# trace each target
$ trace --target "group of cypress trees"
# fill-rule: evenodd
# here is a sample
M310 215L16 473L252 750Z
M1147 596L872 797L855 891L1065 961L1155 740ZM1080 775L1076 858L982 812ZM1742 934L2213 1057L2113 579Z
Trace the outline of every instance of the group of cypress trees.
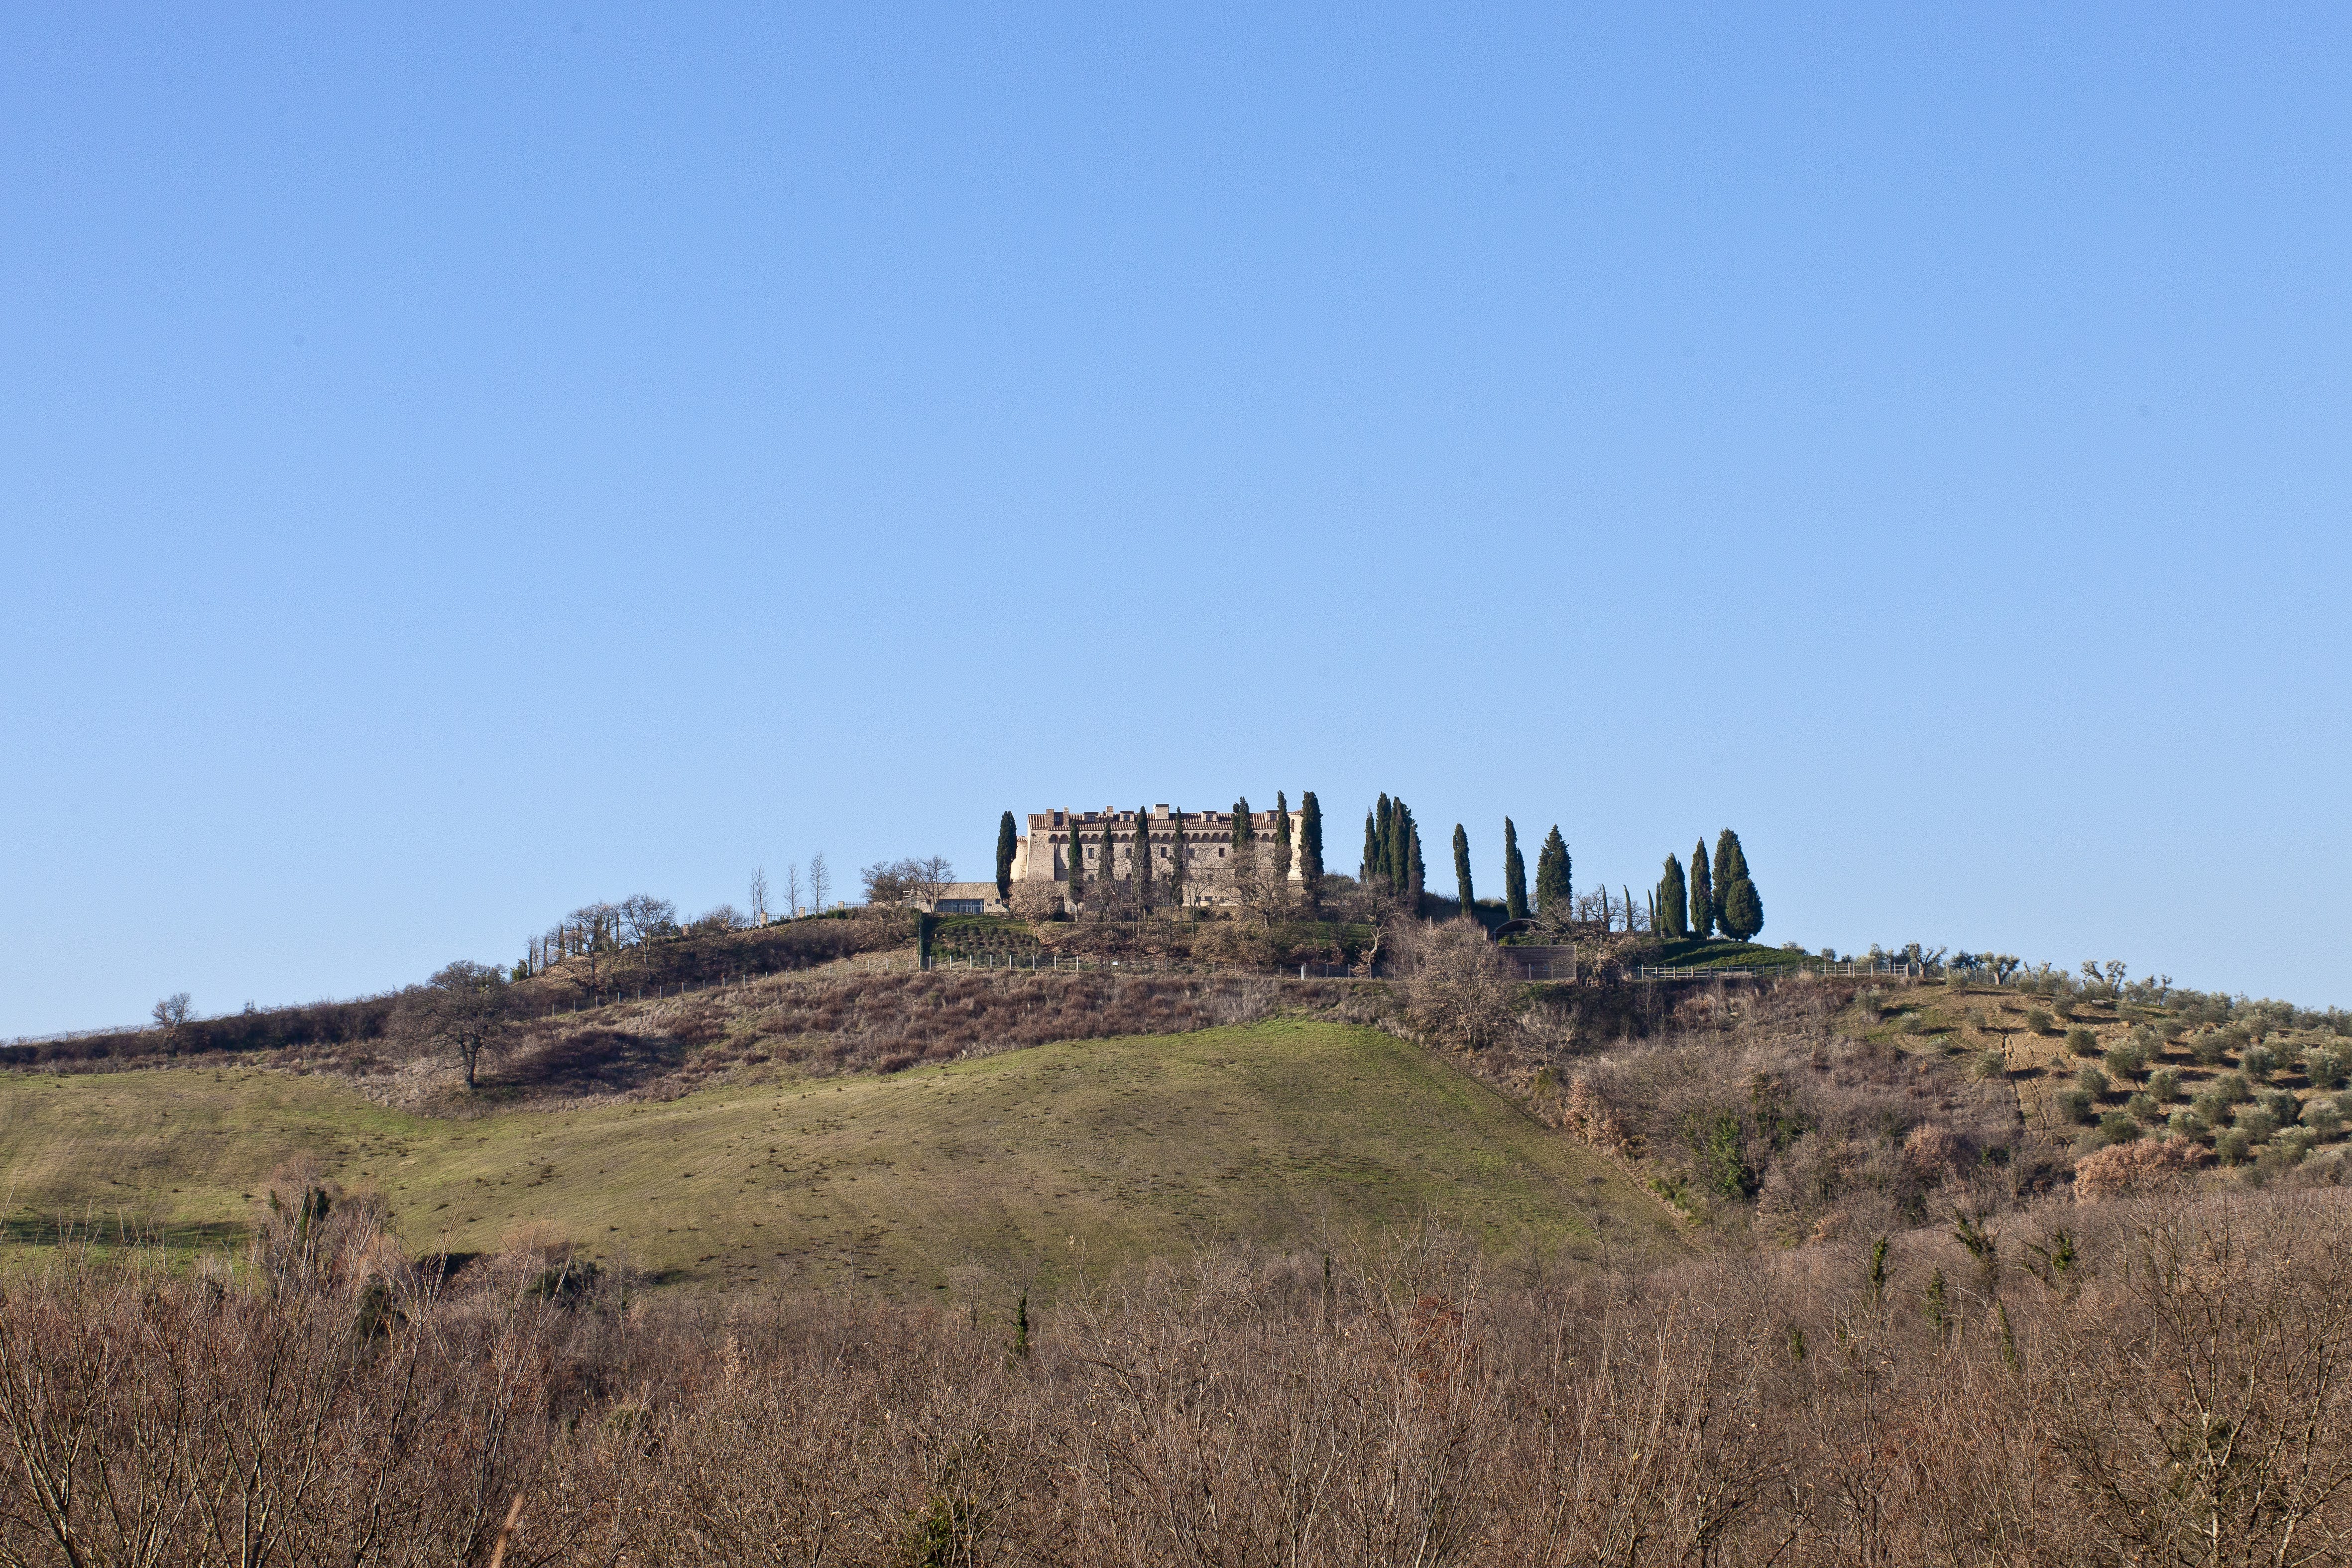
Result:
M1514 821L1507 816L1504 822L1504 900L1507 920L1523 920L1534 915L1564 922L1572 916L1572 861L1559 826L1553 824L1538 852L1536 895L1531 907L1528 895L1526 867ZM1466 833L1459 824L1455 830L1456 869L1465 912L1473 909Z
M1705 939L1717 930L1734 940L1749 941L1762 929L1764 915L1760 897L1752 881L1738 835L1727 827L1719 835L1711 864L1703 838L1695 845L1686 881L1682 862L1669 853L1654 894L1654 924L1662 933L1678 939L1692 937Z
M1425 867L1416 822L1405 803L1382 793L1367 817L1361 881L1369 888L1376 888L1404 901L1417 913L1425 894Z

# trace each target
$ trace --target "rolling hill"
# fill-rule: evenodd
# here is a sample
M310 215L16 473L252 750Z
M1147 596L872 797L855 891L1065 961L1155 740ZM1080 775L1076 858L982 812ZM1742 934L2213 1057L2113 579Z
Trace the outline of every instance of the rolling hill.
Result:
M1045 1045L898 1074L818 1078L745 1072L676 1100L508 1110L464 1120L385 1110L331 1078L243 1068L176 1068L93 1075L0 1075L0 1167L11 1173L5 1209L20 1243L52 1239L61 1220L114 1236L129 1226L186 1246L219 1243L238 1232L271 1170L310 1156L346 1188L381 1192L413 1251L487 1251L522 1235L567 1239L661 1281L712 1288L849 1282L902 1298L962 1299L1103 1275L1138 1259L1241 1238L1273 1249L1323 1249L1377 1228L1432 1220L1478 1239L1492 1255L1552 1261L1650 1259L1687 1246L1668 1213L1615 1167L1425 1051L1370 1029L1295 1019L1178 1034Z

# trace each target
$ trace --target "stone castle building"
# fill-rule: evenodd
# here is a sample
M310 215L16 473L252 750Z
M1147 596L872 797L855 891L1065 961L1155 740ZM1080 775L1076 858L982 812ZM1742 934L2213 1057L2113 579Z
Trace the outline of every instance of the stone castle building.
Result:
M1013 870L1013 883L1066 883L1071 856L1080 855L1087 885L1107 875L1118 882L1132 880L1139 844L1150 855L1152 882L1165 898L1172 877L1181 823L1184 865L1183 894L1187 905L1224 906L1237 904L1233 811L1176 811L1160 803L1139 822L1135 810L1072 811L1067 809L1028 813L1028 834L1017 841ZM1277 817L1271 810L1253 812L1250 820L1260 853L1273 853ZM1300 816L1291 812L1291 882L1299 882Z

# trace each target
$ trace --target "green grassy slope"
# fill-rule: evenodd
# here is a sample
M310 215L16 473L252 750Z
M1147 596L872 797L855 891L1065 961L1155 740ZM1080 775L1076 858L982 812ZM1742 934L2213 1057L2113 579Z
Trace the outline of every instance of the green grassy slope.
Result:
M1197 1033L1046 1046L892 1076L730 1084L672 1101L436 1121L385 1112L328 1081L254 1071L171 1070L72 1077L0 1075L0 1191L19 1239L49 1217L141 1216L192 1240L251 1214L250 1194L281 1159L309 1152L348 1186L383 1190L412 1249L485 1250L533 1224L667 1279L714 1286L858 1280L894 1294L975 1293L1033 1279L1041 1285L1237 1236L1284 1248L1336 1243L1364 1228L1431 1218L1479 1238L1493 1252L1587 1259L1681 1248L1668 1218L1614 1169L1426 1053L1370 1030L1279 1020Z

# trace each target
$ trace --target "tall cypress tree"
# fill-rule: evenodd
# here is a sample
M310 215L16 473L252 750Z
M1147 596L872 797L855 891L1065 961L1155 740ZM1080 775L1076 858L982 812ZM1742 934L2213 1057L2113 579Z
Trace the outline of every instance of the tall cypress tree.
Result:
M1304 893L1310 910L1319 914L1322 883L1325 869L1322 816L1316 792L1307 790L1302 794L1299 841L1299 865ZM1284 837L1285 854L1288 841L1286 831Z
M1389 882L1393 858L1393 835L1394 830L1393 803L1383 791L1378 798L1375 812L1375 831L1372 840L1373 852L1369 881L1375 878Z
M1504 842L1505 889L1507 915L1509 920L1521 920L1529 917L1524 860L1518 848L1514 822L1507 816L1505 823Z
M1083 862L1084 847L1076 817L1072 815L1069 821L1070 831L1068 841L1067 873L1067 898L1074 907L1083 897L1087 881Z
M1406 892L1410 909L1417 915L1422 912L1425 896L1425 865L1417 824L1407 818L1407 867L1405 880Z
M1285 792L1278 790L1273 828L1275 841L1274 852L1277 884L1286 886L1293 862L1292 823ZM1317 875L1320 871L1319 815L1317 820Z
M1689 913L1693 936L1705 941L1712 935L1716 914L1713 883L1706 846L1703 838L1695 846L1689 872Z
M1233 807L1231 845L1234 852L1239 852L1253 843L1255 835L1254 824L1246 797L1237 800Z
M1760 931L1764 919L1760 895L1756 889L1738 835L1727 827L1719 836L1714 872L1720 888L1717 923L1726 934L1742 942L1751 940Z
M1181 910L1185 904L1187 873L1186 862L1186 842L1183 826L1183 812L1179 805L1171 811L1174 826L1169 896L1172 907Z
M1153 903L1152 870L1150 855L1150 812L1147 807L1138 809L1132 851L1134 861L1131 875L1139 905L1148 914Z
M1405 803L1399 798L1392 801L1391 823L1391 861L1389 875L1391 886L1402 895L1411 892L1412 847L1417 835L1417 828Z
M1381 841L1376 823L1376 813L1369 809L1366 821L1363 856L1360 880L1367 889L1372 888L1381 860Z
M1688 892L1680 861L1670 853L1665 859L1659 894L1657 924L1663 924L1664 934L1678 940L1688 936Z
M1475 905L1467 838L1465 827L1458 822L1453 834L1453 849L1461 912L1466 917L1475 918Z
M1572 917L1570 872L1568 850L1556 823L1550 830L1538 853L1536 901L1537 915L1549 921L1565 921Z
M1736 833L1727 828L1719 832L1713 866L1713 871L1720 899L1727 894L1730 885L1736 881L1749 875L1744 855L1744 851Z
M1000 821L995 857L996 883L1000 899L1010 899L1013 867L1017 847L1017 835L1014 815L1009 810L1003 812Z

